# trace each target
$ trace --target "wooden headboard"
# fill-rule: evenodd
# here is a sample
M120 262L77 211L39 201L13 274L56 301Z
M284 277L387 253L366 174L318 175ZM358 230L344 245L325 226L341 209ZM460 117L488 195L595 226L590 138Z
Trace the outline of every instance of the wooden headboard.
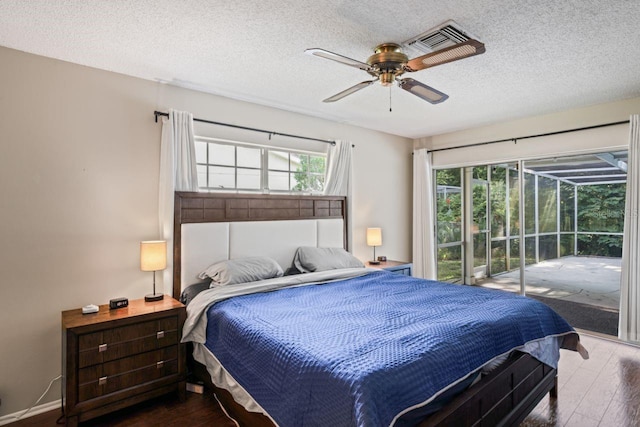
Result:
M175 192L174 215L173 274L173 298L179 298L182 289L181 278L182 258L181 254L182 246L182 224L199 223L223 223L249 221L274 221L324 219L342 219L344 223L342 233L344 239L343 244L347 248L346 211L346 198L342 196L314 196L212 193L186 192Z

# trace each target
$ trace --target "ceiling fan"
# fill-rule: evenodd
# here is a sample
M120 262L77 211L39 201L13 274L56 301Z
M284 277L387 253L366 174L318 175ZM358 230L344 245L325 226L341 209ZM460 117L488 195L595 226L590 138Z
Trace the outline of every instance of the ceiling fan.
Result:
M363 70L370 74L374 79L361 82L324 100L327 103L337 101L362 89L378 81L384 86L389 87L395 82L403 89L432 104L437 104L446 100L449 96L412 78L398 78L407 72L412 72L481 54L485 52L484 44L474 39L467 40L439 50L409 60L408 56L402 52L402 47L395 43L384 43L375 47L373 55L369 57L366 63L325 50L317 48L307 49L305 53L334 61Z

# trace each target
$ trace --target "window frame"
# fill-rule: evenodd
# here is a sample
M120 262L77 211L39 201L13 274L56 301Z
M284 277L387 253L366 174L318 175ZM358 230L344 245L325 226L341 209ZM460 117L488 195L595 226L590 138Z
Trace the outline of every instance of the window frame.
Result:
M261 193L300 194L323 194L326 179L327 153L323 152L295 149L234 141L208 137L194 136L196 146L200 143L205 143L205 163L196 160L197 168L203 167L205 175L205 186L200 186L200 179L198 179L198 191L207 192L228 192ZM224 187L218 188L209 186L210 167L231 168L234 172L234 187ZM322 158L324 162L324 172L316 172L309 170L304 172L293 170L291 166L291 155L297 155L301 158L306 155L311 163L311 158ZM210 144L229 146L234 148L234 164L209 163L209 154ZM302 190L292 190L293 176L303 173L309 178L314 176L320 177L322 182L322 191L314 191L308 187ZM260 167L238 166L238 148L245 148L259 150L260 156ZM259 188L238 188L238 170L259 170L260 179ZM288 190L269 188L269 172L288 173ZM282 152L287 154L288 169L269 168L269 162L270 152ZM307 182L312 182L308 178Z

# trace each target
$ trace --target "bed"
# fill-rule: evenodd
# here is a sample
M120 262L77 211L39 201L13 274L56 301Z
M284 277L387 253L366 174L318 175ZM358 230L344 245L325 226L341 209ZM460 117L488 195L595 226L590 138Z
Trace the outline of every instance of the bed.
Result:
M346 203L343 197L309 196L238 195L205 193L176 193L174 239L174 297L198 288L199 292L187 306L188 318L182 338L193 345L192 371L213 389L222 404L241 425L353 425L362 426L385 425L518 425L547 393L555 396L557 355L560 347L580 351L579 337L567 323L541 303L506 293L421 280L346 264L339 269L319 267L325 259L334 260L324 252L310 262L298 248L309 248L309 252L346 247ZM209 288L208 283L193 285L198 274L210 267L266 255L283 271L291 267L310 268L304 274L247 281ZM205 279L220 278L218 270ZM344 250L336 259L342 261Z

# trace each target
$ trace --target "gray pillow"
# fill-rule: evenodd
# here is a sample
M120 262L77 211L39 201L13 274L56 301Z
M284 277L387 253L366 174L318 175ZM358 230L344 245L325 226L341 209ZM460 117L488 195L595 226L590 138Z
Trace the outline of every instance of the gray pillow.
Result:
M267 257L249 257L229 260L219 262L212 265L198 275L200 279L210 278L211 282L210 286L214 287L230 285L274 278L283 276L283 271L279 264L271 258Z
M305 273L323 271L334 269L347 268L357 268L364 267L363 263L348 252L341 248L328 248L306 247L299 247L294 258L294 266L300 271Z

